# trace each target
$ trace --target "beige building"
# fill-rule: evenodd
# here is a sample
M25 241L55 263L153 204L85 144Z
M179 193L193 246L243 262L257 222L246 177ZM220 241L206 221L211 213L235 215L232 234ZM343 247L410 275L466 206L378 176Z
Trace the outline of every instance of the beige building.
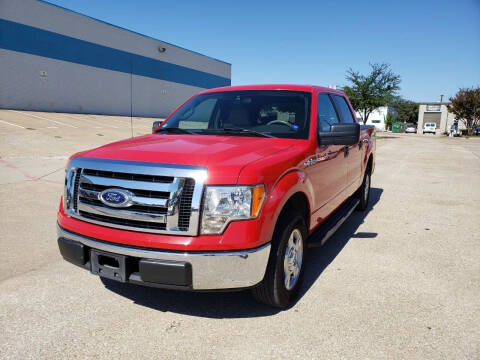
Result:
M418 125L417 133L422 134L424 126L424 123L430 122L436 123L436 134L442 134L446 132L449 132L452 125L455 125L459 132L466 129L463 123L457 119L454 114L449 112L447 106L451 103L445 102L425 102L419 104Z

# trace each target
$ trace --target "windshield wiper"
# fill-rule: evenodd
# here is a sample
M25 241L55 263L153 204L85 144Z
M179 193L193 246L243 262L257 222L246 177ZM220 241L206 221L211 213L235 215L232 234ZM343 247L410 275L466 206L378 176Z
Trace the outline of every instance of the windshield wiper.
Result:
M277 138L275 136L265 133L258 132L254 130L242 128L237 128L227 127L227 128L207 129L202 130L202 131L209 132L232 132L243 133L247 133L262 137L275 138Z
M157 130L156 133L163 132L172 133L191 134L196 134L195 132L185 129L178 128L174 127L162 127Z

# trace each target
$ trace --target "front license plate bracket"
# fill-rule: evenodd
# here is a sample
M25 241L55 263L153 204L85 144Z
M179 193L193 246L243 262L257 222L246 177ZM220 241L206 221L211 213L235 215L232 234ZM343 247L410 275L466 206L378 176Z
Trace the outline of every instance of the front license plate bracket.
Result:
M127 273L126 268L127 260L125 255L114 254L112 253L101 251L95 249L91 249L90 254L91 273L99 276L118 281L123 282L127 282Z

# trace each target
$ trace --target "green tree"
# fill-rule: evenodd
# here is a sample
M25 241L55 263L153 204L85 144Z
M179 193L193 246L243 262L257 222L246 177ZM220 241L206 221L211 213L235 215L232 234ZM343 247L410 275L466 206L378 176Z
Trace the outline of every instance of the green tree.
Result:
M419 104L409 100L404 99L398 96L392 98L392 100L387 104L396 110L398 114L397 121L416 124L418 122L418 118Z
M457 118L464 124L467 129L469 135L471 135L476 127L480 125L480 87L475 88L460 88L455 97L450 98L451 103L448 107L449 111L456 115Z
M397 117L393 115L393 114L389 112L386 116L385 119L385 130L391 130L393 122L397 121Z
M343 88L343 90L349 98L354 108L361 113L361 118L365 124L372 111L381 106L388 104L400 88L399 85L401 80L400 76L393 73L389 64L384 63L380 64L375 63L370 65L372 71L366 75L361 74L357 71L353 71L350 67L347 71L346 79L351 83Z

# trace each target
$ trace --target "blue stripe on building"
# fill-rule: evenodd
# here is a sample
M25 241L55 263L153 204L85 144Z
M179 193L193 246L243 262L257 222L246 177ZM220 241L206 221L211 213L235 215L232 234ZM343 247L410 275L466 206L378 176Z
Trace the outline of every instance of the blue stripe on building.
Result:
M204 88L210 88L231 85L231 80L227 78L182 66L132 53L67 36L53 32L3 19L0 19L0 48L85 65L142 76L188 85Z

